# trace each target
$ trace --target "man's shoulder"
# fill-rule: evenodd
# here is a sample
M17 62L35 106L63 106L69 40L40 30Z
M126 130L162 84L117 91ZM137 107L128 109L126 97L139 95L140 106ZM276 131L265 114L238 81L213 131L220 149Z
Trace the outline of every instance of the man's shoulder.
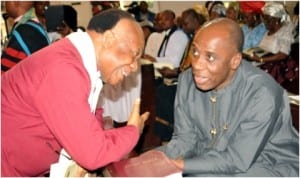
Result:
M186 39L188 41L189 40L188 36L181 28L177 28L171 35L171 37L183 39Z
M257 89L266 89L270 92L275 91L273 92L277 92L283 90L280 86L273 78L273 77L264 71L254 66L250 63L246 61L243 61L241 67L242 80L245 82L246 86L251 86L252 89L256 88Z
M189 68L179 74L178 79L179 80L181 80L180 84L181 83L187 83L194 82L193 79L192 70L193 69Z

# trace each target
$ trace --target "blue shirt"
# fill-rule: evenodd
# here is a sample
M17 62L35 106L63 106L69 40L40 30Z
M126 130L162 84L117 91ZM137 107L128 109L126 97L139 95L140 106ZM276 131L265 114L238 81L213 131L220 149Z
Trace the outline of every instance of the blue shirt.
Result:
M244 41L243 50L250 48L257 47L261 41L263 37L267 30L263 22L252 29L245 25L242 26L242 30L244 35Z

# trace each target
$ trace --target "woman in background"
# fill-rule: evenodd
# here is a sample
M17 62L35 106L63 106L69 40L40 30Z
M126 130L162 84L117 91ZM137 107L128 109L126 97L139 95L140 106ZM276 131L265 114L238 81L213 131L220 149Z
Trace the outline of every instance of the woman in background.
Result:
M298 62L296 60L292 60L289 56L291 49L291 45L294 41L293 34L293 25L287 12L282 4L278 2L267 2L263 8L263 17L265 25L268 31L267 32L258 46L265 51L269 52L269 54L262 57L260 57L255 54L252 56L250 56L250 60L258 62L262 64L260 68L272 75L279 84L283 84L285 82L292 82L297 79L298 81Z

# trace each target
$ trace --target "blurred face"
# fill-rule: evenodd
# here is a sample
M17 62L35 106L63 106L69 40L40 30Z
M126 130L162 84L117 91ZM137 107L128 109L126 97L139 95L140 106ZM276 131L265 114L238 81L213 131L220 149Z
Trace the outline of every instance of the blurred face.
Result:
M15 18L19 17L18 16L16 6L17 6L17 2L13 1L5 1L5 7L6 11L10 17Z
M48 1L36 1L34 4L36 14L39 16L44 16L44 13L47 7L48 5L49 7L50 2Z
M63 37L64 37L70 34L71 32L72 34L72 29L64 22L62 22L62 24L56 28L57 32Z
M154 27L154 30L157 32L162 32L163 31L162 27L160 23L160 21L162 14L161 13L157 13L155 16L153 23Z
M141 2L140 5L140 11L145 13L146 12L148 11L148 4L145 2Z
M244 13L243 14L243 19L245 24L247 24L247 26L252 27L256 26L255 25L255 23L254 14L249 12L250 13L246 12Z
M198 24L196 20L197 19L195 19L190 15L183 14L182 17L182 21L181 23L183 31L188 34L193 34L196 29L196 25Z
M104 37L105 41L101 43L105 43L103 49L99 53L97 59L98 63L98 67L101 73L101 76L103 81L112 85L115 85L122 81L124 78L137 70L139 66L139 60L141 56L144 46L144 39L143 32L139 24L132 22L128 20L121 20L114 29L105 32Z
M226 12L226 17L235 21L237 20L237 13L233 7L229 7Z
M215 26L215 29L209 28L198 31L196 35L192 44L190 54L192 61L192 67L194 79L197 87L198 88L204 91L213 90L217 90L222 88L226 86L231 80L234 74L234 70L237 66L236 60L240 60L241 57L237 59L237 50L233 48L232 41L231 42L228 37L230 35L219 27Z
M173 27L174 23L175 23L173 17L172 19L169 15L163 14L162 14L160 19L159 24L162 28L164 30L171 29L169 28Z
M211 20L221 17L220 16L217 12L213 11L211 11L210 15L209 19L210 17L210 21Z
M280 19L278 18L267 15L264 15L263 17L264 23L266 27L269 31L273 31L276 27L279 23L280 25Z

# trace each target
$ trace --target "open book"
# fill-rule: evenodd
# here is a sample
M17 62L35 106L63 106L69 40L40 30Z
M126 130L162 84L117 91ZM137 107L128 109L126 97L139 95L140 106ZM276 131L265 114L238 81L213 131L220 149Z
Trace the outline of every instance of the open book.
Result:
M124 159L120 161L109 164L103 171L103 175L109 177L173 177L175 178L182 177L182 170L181 170L177 167L175 165L163 152L155 150L151 150L144 153L136 157Z
M268 54L270 54L270 52L263 49L259 47L255 47L253 48L249 48L244 50L243 53L249 55L249 56L253 56L255 53L258 57L262 57Z

